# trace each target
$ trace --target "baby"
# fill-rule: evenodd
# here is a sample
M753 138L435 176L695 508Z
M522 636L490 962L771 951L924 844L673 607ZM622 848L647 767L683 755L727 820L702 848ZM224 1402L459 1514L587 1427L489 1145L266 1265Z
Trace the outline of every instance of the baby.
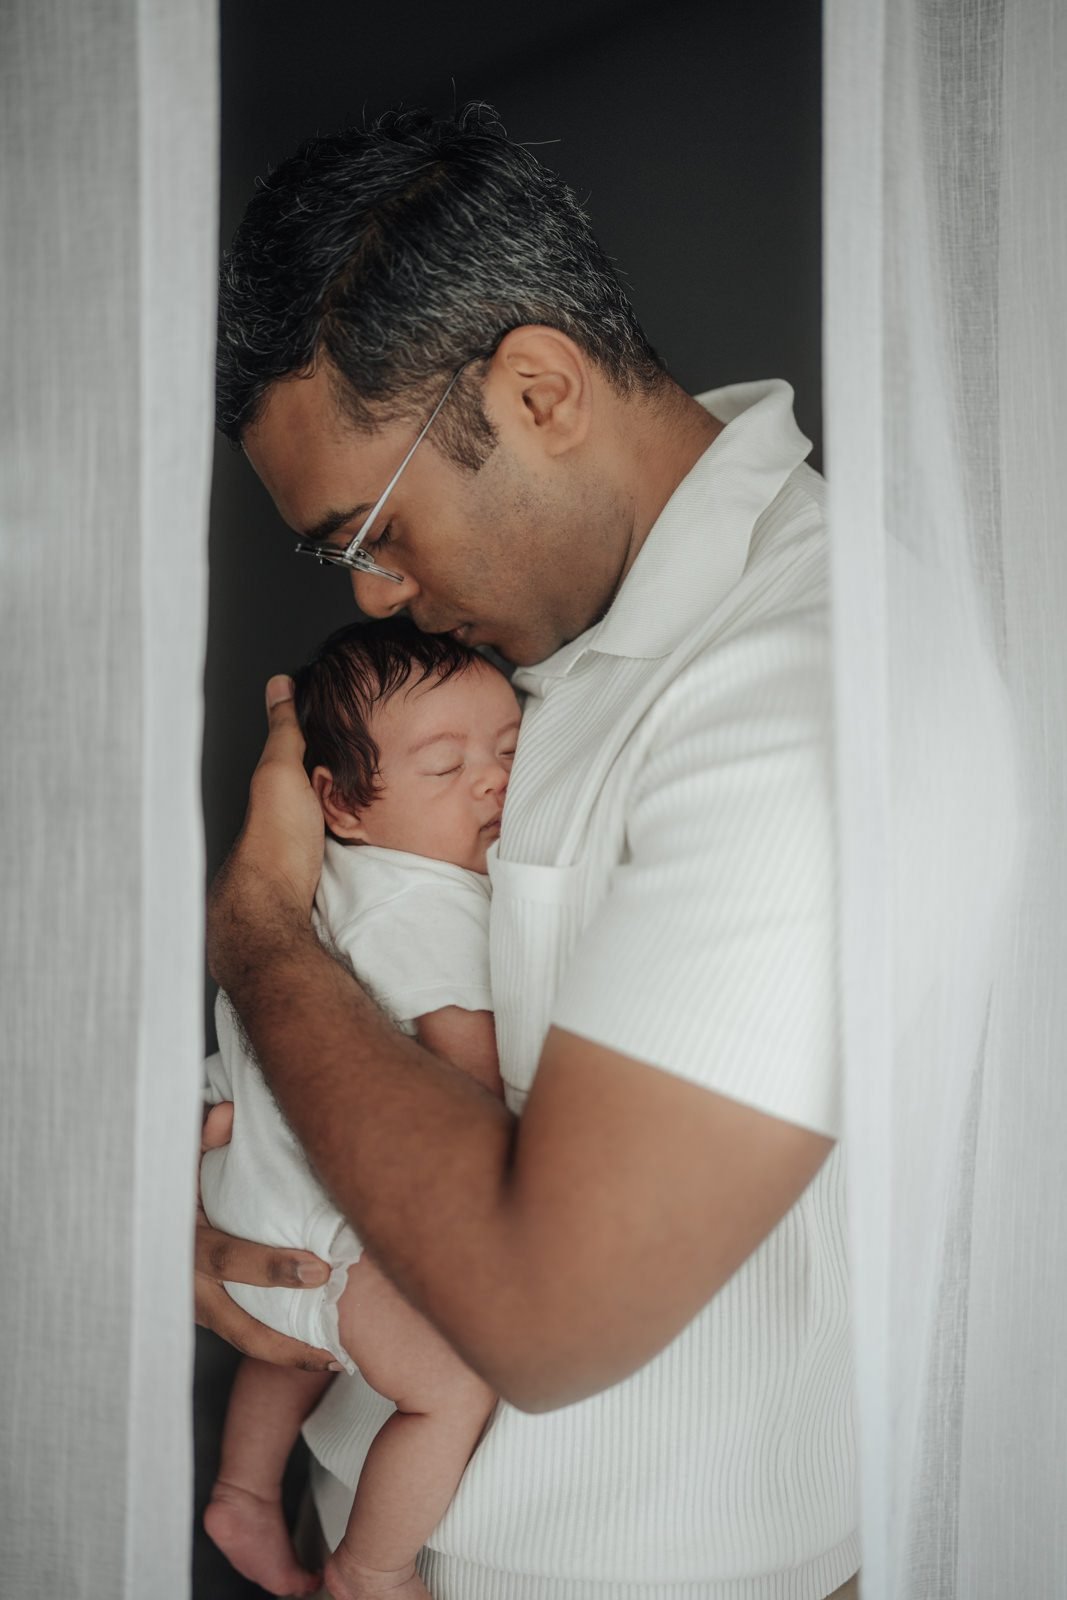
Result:
M342 628L295 677L295 705L307 745L305 763L330 832L314 909L319 935L339 951L399 1027L500 1095L488 970L488 849L497 836L519 725L519 704L505 677L475 652L446 636L425 636L405 621ZM325 1289L289 1290L226 1285L234 1299L259 1319L334 1356L397 1405L367 1454L345 1536L325 1568L325 1583L336 1600L376 1595L426 1596L413 1561L444 1513L490 1413L495 1397L362 1253L360 1242L319 1185L268 1091L231 1009L221 995L217 1011L220 1054L208 1061L209 1101L234 1100L233 1140L204 1157L201 1177L203 1205L212 1224L243 1236L312 1250L333 1268ZM319 1580L299 1566L280 1509L280 1482L289 1449L331 1377L244 1360L238 1370L226 1423L219 1473L205 1517L206 1530L238 1570L274 1594L310 1594Z

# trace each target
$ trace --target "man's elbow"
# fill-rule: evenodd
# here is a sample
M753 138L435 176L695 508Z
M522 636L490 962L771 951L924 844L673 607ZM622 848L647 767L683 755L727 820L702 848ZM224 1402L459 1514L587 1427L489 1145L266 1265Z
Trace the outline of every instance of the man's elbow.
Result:
M519 1332L513 1331L494 1342L494 1347L480 1351L477 1364L482 1376L494 1387L501 1398L516 1409L527 1414L545 1414L585 1400L624 1379L644 1363L642 1356L621 1357L617 1350L610 1358L599 1339L576 1340L572 1330L563 1335L540 1322L531 1321Z
M540 1415L581 1402L629 1378L662 1352L706 1302L690 1299L683 1305L661 1306L655 1314L646 1306L642 1315L631 1315L610 1296L598 1296L588 1284L581 1296L539 1296L536 1305L526 1298L522 1315L483 1319L468 1359L504 1400L521 1412Z
M488 1376L502 1399L519 1411L532 1415L549 1413L590 1397L608 1385L610 1379L602 1383L589 1379L588 1374L576 1371L569 1363L545 1361L543 1351L527 1358L511 1353L494 1364L494 1373Z

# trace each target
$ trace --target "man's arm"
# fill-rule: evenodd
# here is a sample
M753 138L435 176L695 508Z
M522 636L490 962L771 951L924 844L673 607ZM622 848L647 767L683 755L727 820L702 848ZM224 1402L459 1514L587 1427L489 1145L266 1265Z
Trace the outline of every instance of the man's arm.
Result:
M561 1030L551 1031L521 1124L468 1077L392 1029L344 968L325 953L308 921L321 848L321 822L300 762L302 744L289 701L271 710L271 733L253 787L247 825L214 890L210 927L212 966L240 1013L272 1088L324 1184L402 1291L500 1393L522 1409L544 1410L580 1399L628 1375L664 1347L718 1290L797 1199L832 1147L830 1140Z

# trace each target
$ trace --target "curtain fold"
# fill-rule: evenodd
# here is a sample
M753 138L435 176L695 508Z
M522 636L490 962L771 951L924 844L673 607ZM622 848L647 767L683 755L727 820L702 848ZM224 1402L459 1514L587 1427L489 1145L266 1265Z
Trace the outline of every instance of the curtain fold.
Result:
M829 0L826 15L826 404L833 549L843 932L842 972L866 1600L1059 1593L1067 1563L1056 1505L1067 1432L1067 1395L1055 1381L1067 1310L1063 1072L1067 1019L1059 976L1067 950L1064 736L1067 731L1063 439L1067 416L1067 239L1062 174L1067 148L1067 20L1056 0Z
M0 501L3 529L0 658L7 707L2 810L5 1113L0 1131L5 1285L0 1301L4 1396L0 1427L0 1589L18 1598L182 1596L189 1568L192 1191L198 1124L203 855L197 786L200 746L217 195L216 15L208 0L172 6L161 0L8 0L0 12L0 280L4 285L5 359L0 398Z

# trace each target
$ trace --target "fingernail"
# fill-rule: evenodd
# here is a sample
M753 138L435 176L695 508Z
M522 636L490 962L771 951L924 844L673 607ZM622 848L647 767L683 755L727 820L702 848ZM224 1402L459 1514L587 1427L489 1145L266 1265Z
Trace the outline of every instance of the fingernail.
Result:
M340 1363L335 1361L328 1364L327 1370L333 1373L341 1373L343 1369Z
M296 1274L299 1281L302 1285L310 1286L321 1285L326 1281L329 1275L328 1269L318 1264L299 1264Z
M269 680L266 691L266 701L268 711L278 704L291 699L293 695L293 684L292 679L284 675L276 675Z

